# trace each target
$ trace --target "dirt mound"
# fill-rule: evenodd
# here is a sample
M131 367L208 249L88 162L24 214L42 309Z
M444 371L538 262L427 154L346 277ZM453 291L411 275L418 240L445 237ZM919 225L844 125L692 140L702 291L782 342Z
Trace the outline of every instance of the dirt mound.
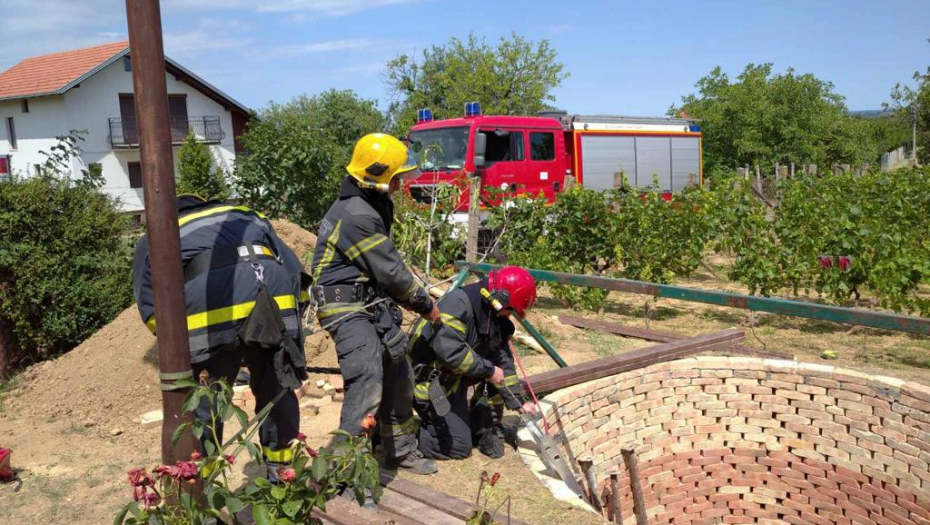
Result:
M21 386L9 402L18 411L39 414L51 420L64 418L102 434L108 434L117 428L130 435L141 430L138 417L148 411L161 408L158 374L158 352L155 338L142 323L136 307L132 306L72 351L56 359L34 365L22 374ZM316 241L315 235L286 220L274 220L273 225L280 238L306 262L304 255L312 251ZM326 333L308 336L305 346L309 362L315 366L334 366L335 358L332 342Z
M317 239L316 235L285 219L276 219L271 222L278 236L285 244L289 246L303 263L309 269L312 252L316 245Z

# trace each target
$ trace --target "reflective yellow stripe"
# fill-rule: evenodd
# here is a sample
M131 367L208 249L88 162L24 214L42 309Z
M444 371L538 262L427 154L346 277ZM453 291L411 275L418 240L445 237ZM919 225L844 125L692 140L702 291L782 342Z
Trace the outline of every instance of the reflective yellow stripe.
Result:
M214 325L246 318L251 312L255 305L255 301L252 301L231 306L193 314L187 316L187 328L190 331ZM274 297L275 302L281 310L292 309L296 308L297 304L296 298L292 295L284 295ZM154 334L156 327L156 321L153 315L146 324Z
M407 291L404 292L399 299L402 301L405 301L411 298L416 293L419 288L419 286L416 280L413 281ZM408 273L412 273L409 269L405 267Z
M428 401L429 399L429 384L430 383L426 382L416 384L414 391L414 397L421 400Z
M189 222L200 218L209 216L229 211L240 211L253 213L264 219L264 215L245 206L221 206L218 207L191 214L181 217L178 222L179 226L183 226Z
M406 435L411 435L416 433L419 426L417 420L411 415L408 419L395 425L394 425L389 422L384 423L386 428L389 428L392 435L396 437Z
M473 352L471 350L467 350L467 352L461 363L453 371L458 374L463 374L469 371L475 360Z
M335 303L333 304L324 306L318 311L317 316L318 319L324 319L334 315L360 312L364 312L366 308L365 303Z
M466 329L464 324L459 320L450 314L442 313L441 316L442 322L448 326L464 334L466 333Z
M490 403L493 405L501 405L503 404L503 400L501 395L500 394L496 394L490 398Z
M286 448L277 450L270 449L269 447L262 447L263 454L268 461L279 463L286 463L290 462L293 456L292 450L290 448Z
M509 387L512 386L518 385L520 381L519 382L519 377L515 374L511 375L505 376L504 381L505 379L505 385Z
M345 254L351 261L363 253L371 249L388 240L386 236L382 234L375 234L362 240L346 250Z
M326 248L319 264L316 268L313 269L313 277L315 281L319 281L322 272L331 262L335 254L335 250L339 239L341 223L340 219L336 224L332 232L326 241Z
M299 302L302 303L307 302L310 300L310 296L307 290L302 290L300 291Z
M415 344L421 335L423 330L426 325L426 321L422 319L419 319L414 326L413 336L408 344L408 349L412 350Z

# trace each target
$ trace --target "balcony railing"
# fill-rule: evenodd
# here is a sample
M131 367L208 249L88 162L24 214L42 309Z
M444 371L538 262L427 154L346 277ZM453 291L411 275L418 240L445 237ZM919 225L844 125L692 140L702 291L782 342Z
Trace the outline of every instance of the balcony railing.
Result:
M199 142L210 143L219 143L226 136L220 125L220 120L218 116L205 116L201 117L170 117L170 123L171 139L173 144L179 144L185 141L191 132ZM135 117L128 118L109 118L110 142L114 148L131 148L138 147L139 141L138 125Z

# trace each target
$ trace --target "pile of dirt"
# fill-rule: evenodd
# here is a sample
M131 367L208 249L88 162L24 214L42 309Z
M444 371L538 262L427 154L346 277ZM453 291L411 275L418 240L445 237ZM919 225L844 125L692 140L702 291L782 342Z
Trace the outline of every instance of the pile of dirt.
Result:
M158 352L155 338L144 325L135 306L130 306L114 320L70 352L56 359L34 365L21 374L21 385L9 401L15 412L38 414L49 420L67 419L101 435L109 435L118 429L128 436L143 432L138 417L146 412L162 408L158 376ZM301 257L315 247L315 235L285 220L276 220L272 222L280 238ZM305 346L309 362L314 366L334 366L336 362L333 343L325 332L308 337Z
M276 219L271 221L277 235L286 245L290 247L307 268L309 269L312 252L316 245L317 241L317 237L312 233L289 221L282 219Z

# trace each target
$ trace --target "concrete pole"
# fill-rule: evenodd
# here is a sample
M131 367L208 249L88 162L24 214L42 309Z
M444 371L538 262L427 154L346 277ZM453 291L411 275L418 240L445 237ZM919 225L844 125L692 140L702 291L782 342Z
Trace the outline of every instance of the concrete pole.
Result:
M157 326L157 340L162 387L191 370L186 318L173 162L159 0L126 0L128 27L130 42L136 112L138 125L147 228ZM162 390L164 420L162 430L162 461L166 464L188 459L196 444L193 434L187 433L174 446L171 439L179 423L193 421L193 414L183 414L182 405L187 390Z

